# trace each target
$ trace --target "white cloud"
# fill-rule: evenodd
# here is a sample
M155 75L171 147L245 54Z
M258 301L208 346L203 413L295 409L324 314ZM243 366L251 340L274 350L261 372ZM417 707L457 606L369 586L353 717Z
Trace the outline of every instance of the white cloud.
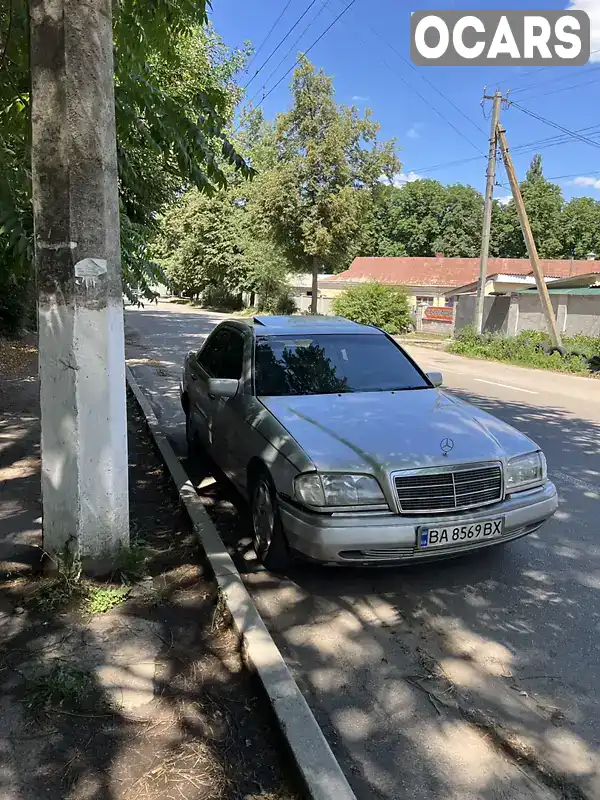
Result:
M393 180L393 185L397 187L401 187L407 183L422 179L422 176L412 171L408 173L402 172L395 174Z
M575 178L572 182L575 185L593 188L600 191L600 179L592 177L586 176L580 176Z
M506 205L513 199L511 194L507 195L494 198L502 205Z
M569 0L566 10L574 10L585 11L589 15L591 24L591 51L595 50L599 51L592 54L589 61L596 61L600 62L600 0Z
M423 127L423 123L419 122L415 122L409 129L406 134L407 138L416 139L420 138L420 131Z
M370 97L358 95L354 95L353 97L352 95L352 101L359 102L368 102Z

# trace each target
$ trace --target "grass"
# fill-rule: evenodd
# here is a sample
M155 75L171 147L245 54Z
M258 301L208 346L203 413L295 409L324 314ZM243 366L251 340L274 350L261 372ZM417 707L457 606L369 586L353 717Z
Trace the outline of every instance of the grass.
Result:
M450 353L488 360L494 360L529 367L578 375L588 376L600 370L600 338L583 336L564 337L563 344L568 354L563 357L558 352L548 355L542 351L541 345L549 343L549 335L536 331L526 331L514 337L507 337L497 334L484 334L479 336L470 328L464 328L446 350Z
M122 603L128 596L132 588L126 584L119 587L110 586L94 587L88 587L87 603L86 610L92 614L101 614L109 611Z
M86 598L86 590L83 584L79 582L69 582L59 575L59 577L42 582L33 596L32 604L35 610L44 615L50 615L55 613L69 605L80 602Z
M133 583L139 580L145 575L147 558L147 549L137 541L132 540L129 547L120 547L116 557L115 566L111 576L115 580L125 583Z
M146 573L147 549L134 540L130 547L121 547L116 556L115 565L110 577L113 582L122 584L118 586L105 585L99 586L82 579L80 561L68 553L58 554L51 559L57 569L54 577L41 581L32 599L32 606L38 612L44 615L51 615L69 606L85 610L89 613L105 613L123 602L130 593L132 584L140 580Z
M55 709L64 709L70 711L83 711L107 709L107 703L91 672L68 662L57 660L49 671L37 674L33 677L28 677L26 682L27 688L27 698L24 704L28 711L37 714L44 711Z

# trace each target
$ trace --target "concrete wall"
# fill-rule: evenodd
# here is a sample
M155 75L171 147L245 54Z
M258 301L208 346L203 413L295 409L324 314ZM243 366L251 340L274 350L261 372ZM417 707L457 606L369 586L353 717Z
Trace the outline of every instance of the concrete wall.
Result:
M570 296L564 296L560 299L566 301L566 316L564 329L564 333L570 336L578 334L600 337L600 295L592 296L582 296L572 295Z
M484 331L513 336L527 330L548 331L538 295L533 294L516 294L510 296L485 297L484 318ZM559 295L551 294L551 301L560 331L567 336L582 334L592 336L600 336L600 295L591 296L577 295ZM472 323L476 299L475 295L460 295L457 302L455 317L455 333Z
M485 296L484 302L483 331L487 332L507 334L510 302L510 296ZM476 301L476 295L460 295L457 299L455 315L455 323L454 330L456 334L465 327L473 324Z
M539 298L536 293L531 295L518 295L516 301L518 304L518 319L515 332L517 334L527 330L547 331L547 329ZM559 295L551 295L552 306L556 315L558 313L559 299Z

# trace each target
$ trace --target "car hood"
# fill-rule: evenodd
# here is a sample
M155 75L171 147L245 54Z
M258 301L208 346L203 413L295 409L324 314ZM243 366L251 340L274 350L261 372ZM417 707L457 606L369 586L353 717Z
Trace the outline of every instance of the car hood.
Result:
M514 456L536 449L536 445L526 436L502 421L471 405L435 389L389 392L350 393L338 395L263 397L262 402L295 439L319 470L354 471L382 474L395 470L494 460L505 461ZM449 438L452 449L444 456L442 441Z

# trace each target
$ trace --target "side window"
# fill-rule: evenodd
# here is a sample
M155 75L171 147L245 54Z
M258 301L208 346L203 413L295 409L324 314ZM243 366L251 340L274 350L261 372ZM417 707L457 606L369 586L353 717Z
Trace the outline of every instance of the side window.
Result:
M216 332L201 353L198 360L211 377L240 379L242 375L244 342L243 335L232 329L224 328Z
M206 371L212 377L216 377L215 368L218 361L219 353L222 349L223 343L223 334L227 332L224 330L218 330L210 337L205 346L198 354L198 362Z

